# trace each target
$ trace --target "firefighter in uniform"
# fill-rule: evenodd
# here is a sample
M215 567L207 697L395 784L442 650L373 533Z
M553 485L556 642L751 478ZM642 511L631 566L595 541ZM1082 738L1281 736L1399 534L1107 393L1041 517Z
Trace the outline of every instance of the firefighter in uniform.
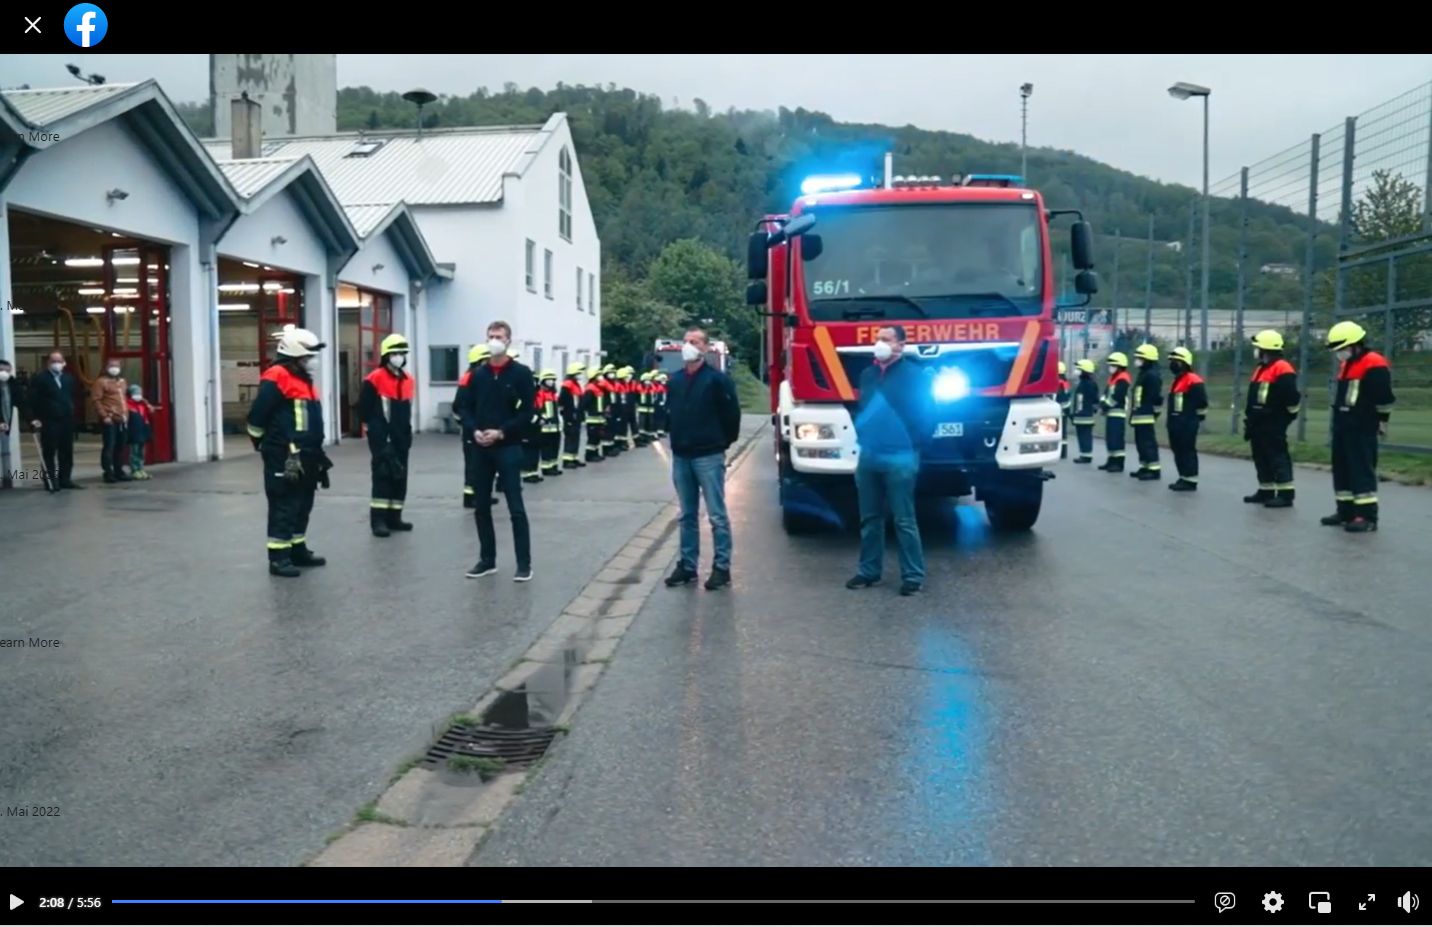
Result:
M1140 466L1131 476L1144 482L1161 479L1161 468L1159 448L1156 436L1156 424L1163 402L1161 377L1158 368L1159 355L1156 346L1144 343L1136 349L1135 354L1139 373L1132 390L1130 424L1133 430Z
M318 485L329 486L327 471L332 465L323 450L324 420L314 374L317 370L317 352L326 347L313 332L287 324L278 337L278 361L265 370L247 419L247 430L255 449L261 453L267 504L267 546L270 575L289 577L300 576L299 568L324 566L325 559L316 555L307 545L306 532Z
M604 457L609 458L619 456L624 446L616 440L621 420L620 395L616 379L617 368L609 363L603 367L599 384L604 394L605 421L602 431L602 449Z
M1058 366L1058 390L1056 398L1061 410L1062 423L1060 453L1060 459L1067 459L1068 453L1068 435L1070 428L1070 410L1072 398L1070 390L1070 384L1067 378L1067 367L1064 361L1059 361Z
M1327 347L1337 353L1340 364L1333 405L1332 437L1332 460L1336 513L1321 519L1323 525L1343 526L1346 531L1357 533L1376 531L1378 524L1377 466L1379 437L1385 436L1395 398L1393 394L1391 369L1386 358L1366 346L1366 330L1350 320L1337 323L1329 330Z
M1251 377L1245 408L1244 438L1249 441L1259 484L1256 492L1244 498L1244 502L1272 508L1284 508L1293 506L1295 491L1292 463L1286 433L1288 427L1300 412L1300 396L1295 369L1282 355L1285 340L1276 330L1263 330L1253 337L1257 365Z
M472 345L468 353L467 358L469 366L459 379L458 386L452 405L454 415L458 416L460 410L467 402L470 381L473 375L490 356L488 346L484 343ZM475 465L475 445L470 434L465 434L461 437L464 463L463 507L469 509L475 508L475 490L472 484Z
M411 531L413 526L401 518L406 495L408 459L412 441L411 409L414 392L414 380L404 372L410 345L402 334L390 334L380 343L381 365L366 377L360 389L357 411L366 431L371 457L370 529L375 537L388 537L392 531Z
M521 467L521 478L524 483L535 484L544 481L540 468L540 460L542 440L542 397L540 381L534 385L534 402L528 419L522 430L521 443L522 462Z
M654 400L655 396L653 379L654 371L646 371L640 375L637 387L638 405L637 411L638 421L637 443L641 446L649 445L655 438L653 426Z
M1170 447L1180 479L1168 485L1170 490L1182 492L1196 491L1198 482L1197 435L1208 406L1206 387L1202 378L1192 371L1193 353L1185 346L1171 349L1169 367L1174 377L1167 399L1168 412L1167 427Z
M668 391L667 387L668 375L663 371L657 371L653 378L655 399L654 400L654 430L658 439L665 437L668 430Z
M542 370L538 377L539 382L535 400L541 427L540 451L541 459L541 474L545 477L557 477L563 474L558 460L562 441L562 426L558 410L558 398L556 374L553 370Z
M1073 394L1071 421L1076 432L1079 453L1073 462L1077 464L1088 464L1093 462L1093 430L1100 404L1100 396L1097 384L1092 377L1097 369L1093 360L1083 359L1076 363L1078 373L1078 382Z
M562 469L575 469L586 465L579 455L583 417L583 396L584 390L581 380L586 368L581 362L574 362L568 365L558 400L558 405L562 428Z
M591 365L587 371L582 405L583 419L587 433L587 442L584 456L587 463L600 462L605 459L606 438L605 433L606 418L608 409L607 393L602 384L604 372L597 365Z
M1106 361L1110 374L1105 394L1099 402L1106 417L1105 438L1108 460L1100 469L1112 473L1124 472L1125 466L1125 428L1128 412L1132 379L1127 369L1129 360L1123 352L1111 352Z
M616 371L616 387L619 401L618 406L620 411L618 428L616 439L622 451L634 449L633 430L635 415L636 385L633 380L633 367L625 366Z

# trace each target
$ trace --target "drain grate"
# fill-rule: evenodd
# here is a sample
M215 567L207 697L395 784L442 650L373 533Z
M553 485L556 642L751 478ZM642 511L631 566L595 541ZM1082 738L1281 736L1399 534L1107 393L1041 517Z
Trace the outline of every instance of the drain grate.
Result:
M445 765L452 757L484 758L503 761L507 767L527 766L542 758L558 731L552 727L514 729L483 725L457 725L441 736L424 757L424 766L433 767Z

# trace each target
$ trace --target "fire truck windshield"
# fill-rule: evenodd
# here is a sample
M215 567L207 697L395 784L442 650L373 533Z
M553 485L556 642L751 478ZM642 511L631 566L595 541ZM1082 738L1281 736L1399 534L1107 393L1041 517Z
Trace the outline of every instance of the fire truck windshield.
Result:
M959 318L1040 314L1042 306L1042 248L1036 207L1021 203L952 203L890 206L853 206L817 208L814 232L822 239L820 255L803 264L805 296L812 321L891 317Z

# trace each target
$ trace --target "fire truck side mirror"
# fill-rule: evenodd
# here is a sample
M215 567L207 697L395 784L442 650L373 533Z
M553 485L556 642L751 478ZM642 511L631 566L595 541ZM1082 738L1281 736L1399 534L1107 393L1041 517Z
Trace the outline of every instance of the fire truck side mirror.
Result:
M1088 222L1078 221L1071 226L1071 242L1072 262L1075 269L1082 271L1092 270L1094 266L1092 229Z
M803 261L811 261L819 257L823 251L823 241L820 235L812 233L801 236L801 256Z
M761 306L766 304L768 295L767 284L763 281L753 281L747 284L746 293L746 301L748 306Z
M769 248L770 243L768 234L764 231L752 232L748 239L747 267L749 280L765 280L768 274Z
M1076 274L1075 279L1075 289L1078 294L1083 295L1092 295L1098 293L1098 278L1096 272L1085 270Z

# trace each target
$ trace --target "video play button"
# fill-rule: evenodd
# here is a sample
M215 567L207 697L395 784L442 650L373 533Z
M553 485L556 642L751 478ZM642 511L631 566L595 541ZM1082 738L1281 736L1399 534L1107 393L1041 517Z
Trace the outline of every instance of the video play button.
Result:
M15 909L24 903L23 899L18 897L13 894L9 894L9 901L10 911Z

